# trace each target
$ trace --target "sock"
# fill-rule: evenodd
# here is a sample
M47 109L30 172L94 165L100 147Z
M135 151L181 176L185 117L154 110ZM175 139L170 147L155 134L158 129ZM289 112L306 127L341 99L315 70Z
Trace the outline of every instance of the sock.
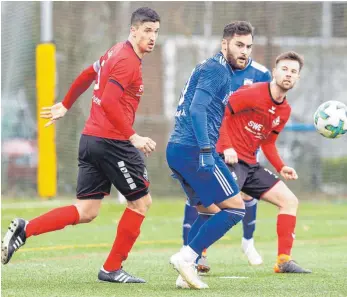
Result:
M228 231L242 219L245 213L244 209L229 208L231 209L225 209L219 212L210 218L206 223L202 225L198 233L188 245L200 256L202 252L206 247L207 248L211 245L218 240Z
M277 224L278 246L278 255L284 254L286 255L290 255L293 244L294 238L295 238L295 234L296 216L285 214L279 214L277 218Z
M204 223L206 223L211 216L212 218L212 215L208 215L199 213L195 221L192 225L192 226L188 235L187 244L185 245L188 245L194 238L197 234L198 234L199 230Z
M198 217L197 218L192 226L188 235L188 239L187 244L188 245L190 241L192 241L199 231L199 230L204 223L211 217L214 215L208 215L200 213L198 213ZM197 262L201 258L202 254L199 254L196 260ZM206 255L206 249L204 249L205 253Z
M192 248L188 246L185 246L181 248L180 252L182 255L185 261L190 262L195 262L198 256L198 255Z
M127 259L128 255L140 233L140 228L145 216L130 209L126 208L120 220L118 225L116 237L111 250L108 257L105 262L103 266L106 271L114 271L120 269L123 261Z
M45 233L53 231L60 230L69 225L74 225L78 224L79 220L79 214L75 205L71 205L54 209L44 214L29 221L28 225L27 225L25 230L27 238L34 235L34 236Z
M193 224L197 218L198 217L198 213L195 207L193 207L187 204L185 204L184 216L183 223L183 245L188 245L188 235L190 231Z
M245 201L245 210L246 212L244 217L242 221L243 223L243 238L247 239L248 240L252 238L253 238L253 234L255 230L256 219L257 205L257 200L254 198L251 199L253 200Z

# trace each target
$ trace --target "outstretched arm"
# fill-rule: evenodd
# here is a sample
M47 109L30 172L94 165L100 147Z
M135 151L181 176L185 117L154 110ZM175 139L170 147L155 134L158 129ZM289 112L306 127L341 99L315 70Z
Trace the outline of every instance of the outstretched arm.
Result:
M62 103L63 105L66 109L70 109L79 96L85 92L90 86L95 79L96 75L96 72L92 64L90 66L81 72L81 73L75 80L72 84Z
M52 124L57 120L65 116L68 109L70 109L79 96L86 91L94 80L96 75L96 72L92 64L91 66L82 71L82 72L75 80L72 84L70 88L63 101L49 107L43 107L40 113L41 118L51 119L45 126L46 128Z

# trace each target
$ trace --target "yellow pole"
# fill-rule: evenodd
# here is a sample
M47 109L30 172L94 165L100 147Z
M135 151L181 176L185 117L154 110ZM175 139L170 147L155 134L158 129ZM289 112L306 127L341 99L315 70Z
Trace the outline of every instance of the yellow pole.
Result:
M40 197L47 198L55 196L57 191L57 162L55 136L55 124L45 128L44 126L48 121L40 118L40 108L54 105L55 96L56 74L55 45L52 43L45 43L43 44L39 44L36 49L36 76L37 98L38 140L38 170L37 177L38 193Z

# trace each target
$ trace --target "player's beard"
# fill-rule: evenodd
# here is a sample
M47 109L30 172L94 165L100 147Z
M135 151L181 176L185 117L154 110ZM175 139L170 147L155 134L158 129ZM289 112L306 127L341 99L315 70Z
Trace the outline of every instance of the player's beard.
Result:
M229 64L233 69L244 69L247 64L247 62L246 60L243 66L242 66L237 63L237 56L236 59L232 52L228 44L227 47L226 57Z
M291 85L288 85L286 86L283 81L280 83L279 83L276 81L277 86L284 92L286 92L293 88L295 84L295 82L290 84Z

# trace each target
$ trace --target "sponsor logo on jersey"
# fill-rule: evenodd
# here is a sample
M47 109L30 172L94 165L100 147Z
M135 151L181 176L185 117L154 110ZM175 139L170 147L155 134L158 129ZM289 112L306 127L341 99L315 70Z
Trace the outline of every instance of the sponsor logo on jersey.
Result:
M248 121L248 126L252 128L254 130L259 132L262 131L263 127L263 125L255 122L254 121L250 121L249 123Z
M277 117L277 118L273 120L272 124L272 128L273 128L279 125L280 123L280 116Z
M275 111L276 107L272 106L271 109L268 110L270 113L275 114Z
M244 85L249 85L253 84L253 79L245 78L243 84Z

